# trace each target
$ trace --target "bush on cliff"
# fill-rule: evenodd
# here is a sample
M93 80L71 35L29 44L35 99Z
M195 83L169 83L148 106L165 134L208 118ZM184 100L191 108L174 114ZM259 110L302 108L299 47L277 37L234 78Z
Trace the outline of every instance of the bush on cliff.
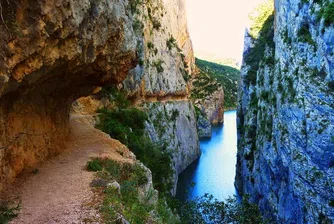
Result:
M168 193L172 187L172 183L171 181L173 173L171 162L171 156L167 149L167 144L163 142L159 143L153 143L145 134L145 122L148 118L146 113L134 107L130 106L130 102L126 99L125 94L118 91L109 90L111 94L110 97L111 102L116 106L111 110L105 108L98 110L100 119L100 124L96 126L104 132L108 133L113 138L118 140L129 148L143 164L149 168L152 172L154 186L160 193Z
M89 164L99 164L100 169L96 174L96 179L92 182L91 186L96 187L98 192L103 192L104 199L100 210L105 223L122 223L122 216L131 223L145 224L146 223L178 223L178 221L170 211L168 207L163 205L160 201L157 203L153 203L156 194L153 189L143 190L143 186L148 183L147 172L140 164L118 163L107 158L94 158L87 163L87 168L89 168ZM102 183L100 185L95 183Z

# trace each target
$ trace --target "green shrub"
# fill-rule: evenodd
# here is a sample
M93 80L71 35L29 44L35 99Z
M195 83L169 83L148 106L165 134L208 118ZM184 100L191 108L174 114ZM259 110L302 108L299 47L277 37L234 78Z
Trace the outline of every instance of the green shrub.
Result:
M18 216L18 215L20 208L20 204L16 205L18 206L12 207L8 206L8 203L2 202L0 205L0 223L6 224L7 223L12 219Z
M148 49L154 49L154 44L153 43L149 41L147 44Z
M136 19L133 24L133 29L135 32L139 32L143 30L144 25L143 24L140 20Z
M172 112L171 119L172 121L176 121L176 120L179 115L179 111L177 109L173 109Z
M110 181L109 175L113 180L116 180L121 186L121 194L118 193L117 189L112 188L108 187L104 189L104 200L101 209L102 214L106 223L114 223L117 218L117 214L121 214L125 216L127 220L133 223L146 223L151 211L153 210L153 207L144 203L139 200L139 192L138 190L141 185L147 183L147 179L145 171L139 164L129 164L127 163L121 164L109 159L105 158L106 159L98 159L102 167L103 171L99 173L100 177L104 177L108 181ZM103 172L107 172L109 176L104 174Z
M86 166L88 171L92 171L94 172L101 171L102 169L102 165L99 159L97 158L95 158L90 161L88 161Z
M172 35L166 42L167 48L170 50L174 47L176 46L176 40Z
M261 97L264 101L268 101L270 94L268 91L262 91L261 93Z
M180 69L183 77L184 81L187 82L191 79L191 75L188 73L189 72L184 69Z
M167 149L167 144L163 142L159 143L153 143L145 134L145 122L148 118L146 113L134 107L129 107L125 108L116 108L112 110L104 109L99 109L100 124L96 127L104 132L108 133L111 137L116 139L127 146L145 166L149 168L152 172L154 187L162 193L162 194L170 191L172 185L171 181L173 173L171 162L171 156ZM114 103L117 105L123 105L119 103Z
M152 19L153 30L154 29L159 30L161 27L162 26L160 22L157 18L156 18Z
M245 83L248 85L255 85L256 83L257 72L259 69L259 64L264 57L266 46L271 47L274 53L275 44L273 40L274 34L273 24L274 25L273 5L271 1L267 2L264 7L260 8L260 10L256 17L252 17L253 23L252 27L250 32L252 37L253 37L255 42L254 47L249 50L244 57L245 63L250 66L249 71L245 77ZM271 59L269 61L271 64Z
M224 202L216 200L212 195L206 194L203 196L198 198L193 201L183 202L178 201L172 198L168 198L168 203L171 208L177 210L179 215L181 219L181 223L239 223L243 224L254 223L262 224L264 222L260 213L258 206L249 202L249 196L244 196L240 202L236 196L229 198Z
M127 98L126 93L122 91L117 89L113 86L104 86L101 91L100 94L105 97L109 98L110 102L115 106L118 108L127 108L131 104L129 100L127 100Z
M315 43L312 38L312 36L309 30L309 25L306 23L302 25L299 30L298 33L299 40L302 42L308 43L312 45L315 45Z
M165 63L161 60L156 60L158 61L153 62L153 65L156 69L158 73L162 73L164 71L164 67L163 69L162 64Z
M142 185L148 182L146 171L141 167L137 164L133 167L133 170L131 174L130 179L132 179L134 182L140 184L138 185Z
M320 20L322 16L324 19L324 24L325 26L329 26L333 24L334 22L334 2L331 2L322 7L318 13L317 18L319 20Z

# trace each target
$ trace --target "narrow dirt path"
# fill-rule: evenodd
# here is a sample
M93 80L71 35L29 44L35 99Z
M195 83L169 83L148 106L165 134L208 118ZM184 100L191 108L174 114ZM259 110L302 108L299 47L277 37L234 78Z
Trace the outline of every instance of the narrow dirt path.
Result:
M88 160L92 157L107 157L124 162L129 162L133 161L132 153L123 145L119 142L110 138L105 134L94 128L90 123L91 116L78 115L71 118L71 126L72 132L66 148L62 154L44 163L38 168L39 172L18 179L16 186L12 189L19 195L22 203L22 207L19 216L10 222L12 224L43 224L62 223L66 224L79 223L99 223L101 222L97 211L99 207L91 205L94 195L90 188L90 184L94 177L92 172L86 172L85 167Z

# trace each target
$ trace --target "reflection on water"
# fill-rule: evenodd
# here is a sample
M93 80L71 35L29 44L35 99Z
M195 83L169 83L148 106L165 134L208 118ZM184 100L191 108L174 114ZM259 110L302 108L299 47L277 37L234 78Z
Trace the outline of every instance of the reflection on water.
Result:
M213 127L212 132L212 138L208 140L201 140L200 143L202 154L200 158L192 164L183 172L179 176L177 192L176 197L182 200L193 199L197 197L202 196L206 193L212 194L217 200L223 200L237 193L234 186L235 169L237 148L236 114L236 111L230 111L224 113L224 125Z

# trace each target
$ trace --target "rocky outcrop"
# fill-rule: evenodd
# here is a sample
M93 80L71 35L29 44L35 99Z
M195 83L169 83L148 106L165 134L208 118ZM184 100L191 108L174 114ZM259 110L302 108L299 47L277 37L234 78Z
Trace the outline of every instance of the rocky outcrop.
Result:
M168 150L172 152L173 167L175 171L174 176L174 186L173 193L175 193L177 184L178 174L180 173L198 157L200 153L196 127L196 118L194 114L194 109L192 104L188 99L190 88L189 83L190 77L195 67L192 46L188 32L185 8L185 0L166 0L162 1L151 1L147 4L142 4L136 5L135 20L135 24L139 24L136 29L137 47L137 52L140 62L135 68L130 71L128 76L122 84L122 89L126 91L129 97L138 106L145 104L150 120L147 124L147 131L154 142L159 142L164 141L168 143Z
M211 138L212 134L212 126L210 122L206 116L200 111L196 114L197 116L197 123L198 137L201 138Z
M222 86L218 83L216 79L207 74L203 70L196 69L196 74L192 80L192 88L191 97L197 110L197 117L199 137L202 138L211 137L211 124L220 124L224 122L224 91Z
M221 86L217 90L210 95L206 96L204 99L200 100L199 99L195 100L195 104L206 116L212 125L213 124L220 124L224 122L224 92ZM217 83L214 85L218 85Z
M151 1L147 4L143 4L137 5L137 9L135 15L135 20L137 32L137 48L140 62L136 68L132 70L127 78L123 83L124 88L128 91L130 97L135 98L137 101L144 102L156 97L163 98L173 96L187 96L189 92L189 88L187 82L191 73L191 68L194 67L194 59L192 47L187 28L187 21L185 15L184 0L166 0L164 1Z
M189 90L188 81L194 65L194 58L186 21L184 0L146 1L125 1L117 2L84 0L34 1L23 0L10 2L11 1L0 2L4 20L0 27L1 35L0 40L0 82L0 183L11 182L15 176L25 169L33 168L40 161L61 151L63 144L70 130L68 123L70 113L80 113L88 109L91 114L96 107L107 106L107 102L98 102L89 98L83 98L75 102L72 109L71 105L76 99L96 93L103 85L122 83L123 89L127 90L129 97L137 103L156 101L167 101L182 100L185 106L179 106L180 114L188 114L192 126L196 126L196 121L192 115L193 107L187 101ZM189 158L181 161L181 152L173 158L177 164L175 168L178 173L197 157L199 150L197 137L188 138L191 148L182 148L187 154L190 149ZM190 132L184 129L184 133L175 133L180 136L186 135ZM172 142L181 137L170 137ZM196 131L190 133L197 136Z
M174 176L174 183L173 194L175 194L176 190L178 175L195 160L200 156L199 142L197 134L195 111L191 102L183 101L178 102L154 103L144 104L149 117L149 122L146 123L146 130L153 142L167 143L167 149L172 153L173 166L175 171Z
M277 223L331 223L334 219L334 156L333 152L334 144L333 138L334 128L334 96L333 92L334 74L333 68L334 62L333 51L334 30L333 21L328 20L324 12L333 13L333 2L325 0L324 1L276 0L275 5L275 15L269 17L264 23L259 36L252 36L254 29L247 32L241 80L239 88L238 123L238 150L236 186L241 194L249 194L252 201L257 202L265 216L270 217Z
M7 5L9 1L2 1L4 20L1 24L1 46L0 81L0 182L1 188L3 183L12 181L14 177L24 169L35 166L41 160L62 150L62 144L69 132L68 121L71 103L77 98L81 96L92 94L97 87L109 82L116 83L123 81L129 70L136 65L136 42L133 38L132 15L127 10L129 6L128 1L117 2L84 0L80 1L65 0L55 1L34 1L22 0L20 1L13 1L13 5Z

